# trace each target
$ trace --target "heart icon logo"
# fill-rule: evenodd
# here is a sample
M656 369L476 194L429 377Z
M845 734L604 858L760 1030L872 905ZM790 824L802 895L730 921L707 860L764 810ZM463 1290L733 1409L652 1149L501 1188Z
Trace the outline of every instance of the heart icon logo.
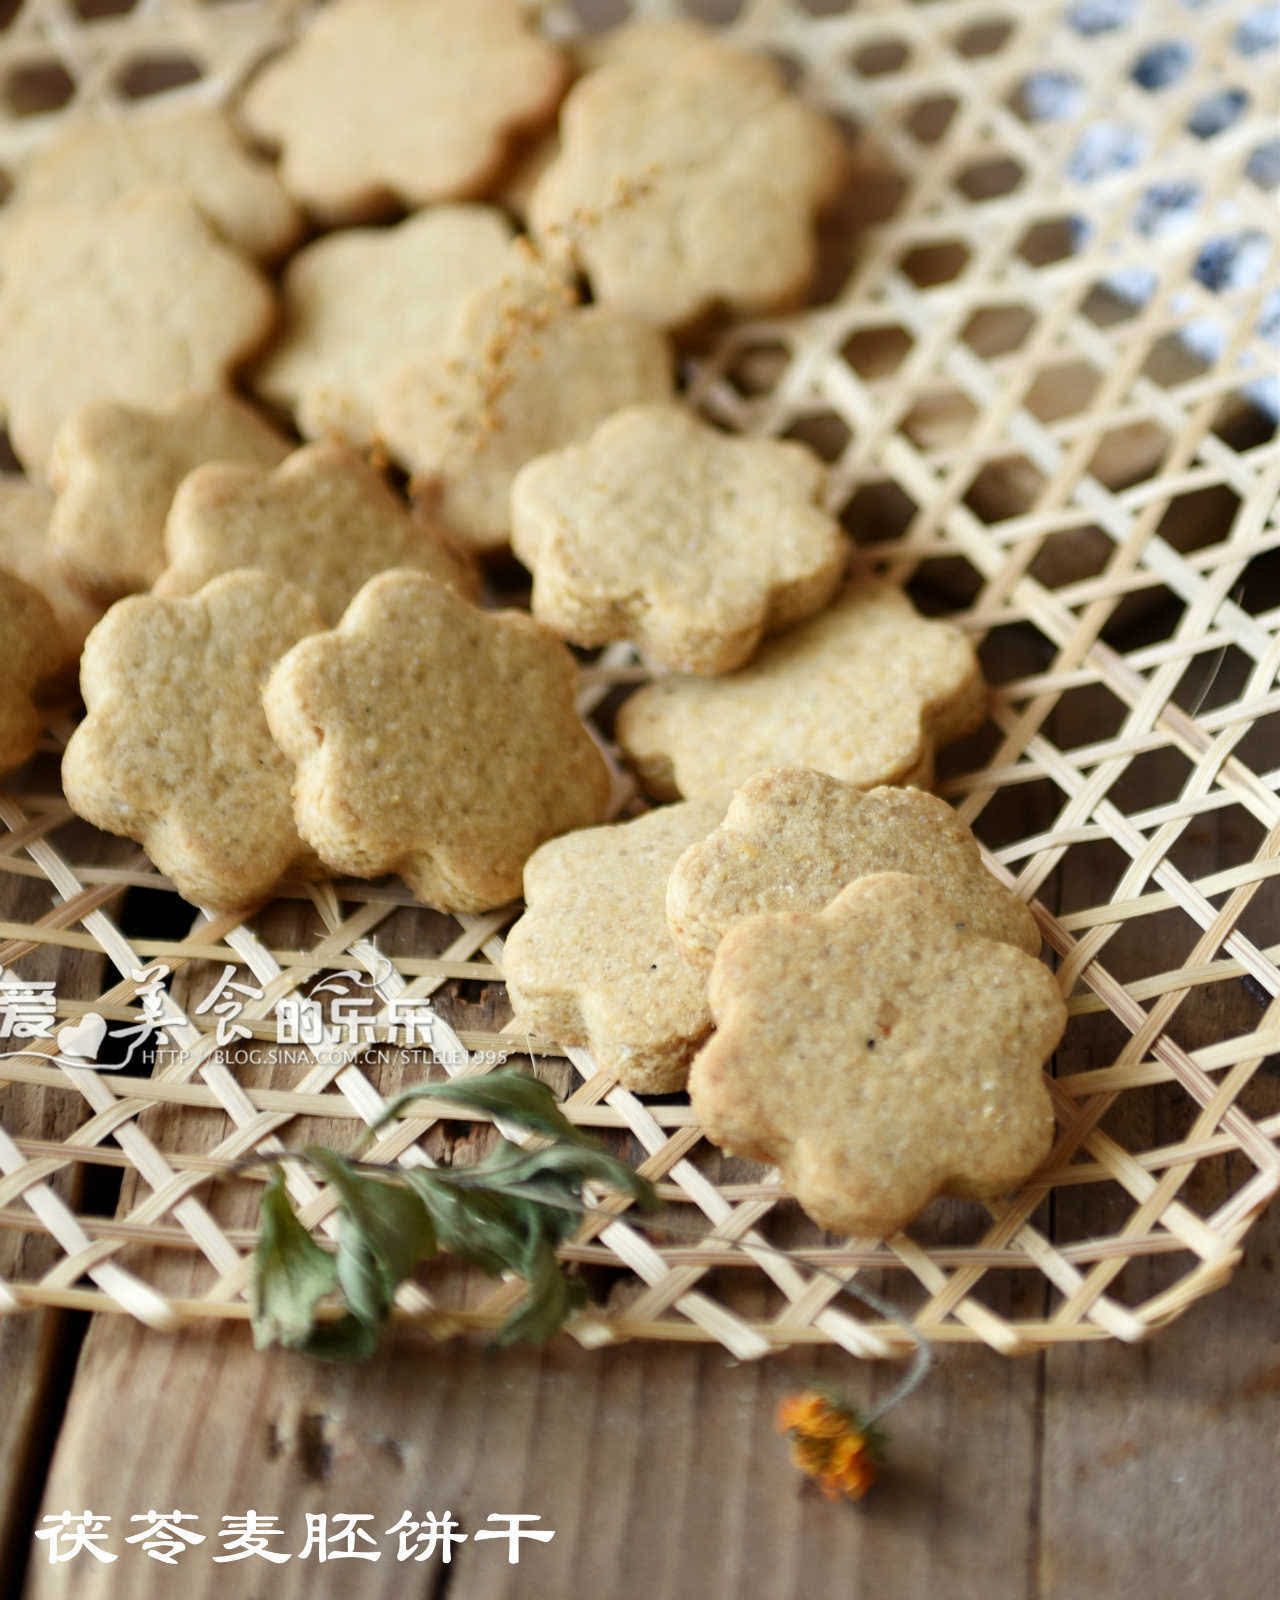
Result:
M63 1026L57 1033L56 1041L59 1053L85 1060L95 1060L99 1049L106 1035L107 1027L105 1020L98 1014L90 1012L84 1015L78 1024Z

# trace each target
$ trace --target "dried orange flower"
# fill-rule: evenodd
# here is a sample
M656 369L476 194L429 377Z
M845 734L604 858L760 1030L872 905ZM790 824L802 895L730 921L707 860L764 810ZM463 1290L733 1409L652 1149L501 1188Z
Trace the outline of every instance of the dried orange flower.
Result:
M857 1409L827 1392L814 1387L788 1396L780 1403L777 1414L777 1428L790 1436L792 1464L813 1480L826 1498L860 1500L874 1481L884 1452L884 1437Z

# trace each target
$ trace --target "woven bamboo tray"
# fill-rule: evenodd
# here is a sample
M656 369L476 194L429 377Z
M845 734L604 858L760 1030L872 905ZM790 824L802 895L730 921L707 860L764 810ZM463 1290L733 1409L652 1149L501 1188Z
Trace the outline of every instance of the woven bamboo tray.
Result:
M1059 1135L1049 1166L999 1209L940 1202L897 1239L834 1241L811 1230L765 1172L721 1162L678 1096L647 1104L598 1073L586 1053L537 1046L537 1068L564 1092L571 1117L618 1140L668 1196L669 1228L620 1215L593 1217L565 1253L594 1271L600 1301L571 1328L580 1339L716 1340L740 1359L796 1344L835 1343L862 1357L900 1352L909 1333L842 1296L846 1281L871 1282L920 1334L1017 1352L1085 1338L1140 1339L1228 1280L1247 1229L1280 1184L1280 1116L1259 1067L1280 1042L1277 898L1280 801L1266 763L1280 727L1280 613L1264 610L1268 554L1280 546L1280 446L1274 426L1280 177L1280 18L1275 5L1019 1L724 3L689 7L788 62L799 88L849 125L859 176L830 232L823 301L808 313L726 329L687 357L691 397L732 429L806 438L831 464L831 503L884 569L980 639L995 693L989 727L946 759L941 784L1004 875L1035 907L1073 1014L1052 1089ZM149 989L169 1046L158 1060L102 1071L58 1061L53 1040L0 1065L0 1227L42 1241L39 1270L0 1281L0 1310L59 1305L128 1313L158 1327L245 1316L256 1180L213 1180L224 1162L318 1137L349 1144L393 1090L424 1075L397 1050L344 1043L337 1029L278 1063L278 1004L349 968L377 1007L426 997L448 1021L449 1071L480 1070L486 1051L523 1052L501 990L503 916L446 918L417 908L399 883L320 885L269 906L247 923L191 914L134 848L71 820L56 783L62 730L0 797L5 894L0 957L8 982L57 979L59 1023L101 1015L118 1062L157 962L172 976ZM162 99L225 100L260 59L306 22L291 0L0 0L0 166L12 170L67 117L89 108L142 117ZM401 1293L401 1311L440 1332L497 1321L521 1289L434 1273ZM584 671L583 705L602 720L644 665L617 647ZM376 1159L413 1162L448 1146L429 1104L378 1142ZM234 1048L220 1048L209 996L222 976L244 986ZM332 1225L330 1194L294 1173L294 1200L317 1231ZM1213 1004L1249 993L1254 1024L1223 1038ZM1229 843L1203 874L1193 844L1208 828ZM547 28L569 36L576 17L551 9Z

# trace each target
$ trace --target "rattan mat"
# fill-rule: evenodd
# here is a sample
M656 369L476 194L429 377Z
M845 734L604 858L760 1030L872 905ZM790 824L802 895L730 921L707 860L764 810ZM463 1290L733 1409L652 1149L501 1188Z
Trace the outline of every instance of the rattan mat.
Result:
M922 1334L1011 1352L1093 1337L1140 1338L1228 1279L1247 1228L1280 1184L1279 1121L1261 1066L1280 1041L1277 898L1280 612L1267 610L1269 554L1279 546L1280 443L1275 432L1280 216L1280 8L1273 4L1010 0L691 7L787 62L799 87L849 126L859 177L830 234L824 301L808 313L725 329L686 361L692 398L730 428L806 438L831 464L831 502L881 565L979 638L995 694L989 727L947 758L941 784L1017 891L1033 900L1073 1015L1051 1084L1059 1139L1043 1174L998 1209L945 1203L891 1241L831 1241L808 1228L765 1173L720 1162L678 1096L647 1103L603 1077L583 1051L537 1053L575 1119L621 1140L670 1200L667 1232L622 1213L592 1218L566 1253L593 1270L600 1300L572 1326L578 1337L716 1340L738 1357L828 1341L864 1357L900 1351L907 1333L841 1295L850 1279L874 1283ZM57 976L57 1017L69 1049L104 1019L111 1069L80 1065L53 1038L0 1065L0 1224L48 1243L36 1272L0 1281L0 1310L60 1304L127 1312L157 1326L246 1315L254 1178L214 1183L211 1170L256 1149L355 1134L414 1068L401 1052L347 1038L330 1011L285 1065L265 1065L290 1001L311 1000L317 979L365 998L383 1025L408 1001L433 999L448 1071L481 1070L487 1053L527 1045L502 1027L502 915L450 919L421 911L398 883L321 885L239 924L190 913L138 853L71 820L57 786L58 730L32 768L0 793L0 869L14 920L0 924L0 960L10 992ZM306 18L289 0L0 0L0 166L11 171L66 118L93 109L139 117L175 98L221 100ZM427 1278L402 1290L400 1309L442 1331L499 1318L520 1287ZM644 666L622 646L585 669L582 701L603 717ZM429 1108L378 1141L376 1159L421 1162L445 1138ZM316 1230L331 1226L331 1195L295 1172L294 1198ZM124 1173L118 1204L93 1206L104 1177ZM569 34L574 16L551 9L547 27ZM47 1121L15 1120L36 1099Z

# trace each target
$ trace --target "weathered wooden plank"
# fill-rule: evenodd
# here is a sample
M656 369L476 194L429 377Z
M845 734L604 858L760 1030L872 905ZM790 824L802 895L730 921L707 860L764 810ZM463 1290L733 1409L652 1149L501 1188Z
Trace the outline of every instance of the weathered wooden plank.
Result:
M60 1403L61 1362L69 1323L64 1313L45 1310L0 1316L0 1557L0 1575L18 1571ZM0 1066L0 1124L13 1139L63 1140L69 1136L83 1117L73 1095L4 1082ZM104 959L90 952L65 951L49 944L29 951L12 966L27 981L53 981L59 1000L87 999L101 992ZM63 1254L55 1242L36 1229L32 1231L0 1230L0 1276L13 1281L32 1281L54 1266ZM0 876L0 900L5 918L17 921L37 920L50 909L50 889L42 880L9 873ZM80 1196L80 1175L68 1167L51 1181L55 1190L74 1205ZM118 842L95 838L83 841L95 859L120 858Z
M450 1513L472 1535L495 1513L532 1513L556 1535L549 1545L524 1545L519 1567L507 1566L498 1543L467 1542L455 1551L450 1593L470 1599L603 1590L625 1597L736 1593L781 1599L813 1594L813 1573L840 1574L841 1592L906 1598L934 1589L952 1596L1022 1597L1030 1542L1028 1495L1035 1447L1033 1369L986 1353L951 1352L924 1391L895 1414L895 1470L861 1511L829 1506L799 1481L771 1424L778 1398L816 1371L857 1391L879 1379L845 1358L789 1358L739 1367L717 1351L642 1347L587 1353L562 1340L545 1351L489 1352L462 1340L443 1347L401 1337L367 1370L328 1369L296 1358L254 1355L240 1331L194 1332L170 1341L131 1324L115 1323L88 1350L42 1510L91 1507L122 1530L130 1513L153 1506L197 1512L200 1530L213 1535L221 1517L252 1509L279 1519L294 1555L303 1548L307 1514L370 1513L384 1553L377 1564L333 1561L327 1578L313 1558L270 1570L260 1560L216 1567L207 1548L183 1557L183 1592L202 1597L331 1593L390 1596L428 1588L437 1564L402 1568L385 1533L403 1514ZM134 1550L120 1557L128 1594L145 1597L171 1590L175 1574ZM29 1597L78 1593L86 1562L33 1569Z
M1217 1594L1260 1600L1275 1593L1276 1430L1280 1420L1280 1339L1274 1266L1280 1251L1280 1217L1273 1206L1249 1234L1244 1264L1226 1289L1206 1299L1142 1347L1071 1346L1052 1352L1047 1361L1041 1545L1036 1593L1046 1600L1082 1600L1086 1596L1147 1592L1154 1573L1167 1600ZM1227 1197L1227 1185L1199 1181L1187 1194L1196 1209ZM1156 1270L1131 1265L1125 1283L1139 1295ZM1273 1112L1280 1106L1280 1083L1271 1077L1257 1099ZM1242 1019L1238 1012L1222 1024L1236 1032Z
M1168 1600L1219 1594L1252 1600L1275 1594L1275 1444L1280 1388L1280 1339L1273 1270L1280 1243L1280 1218L1273 1207L1249 1234L1245 1260L1229 1287L1203 1301L1144 1345L1068 1345L1046 1356L1040 1543L1031 1593L1043 1600L1093 1600L1099 1596L1158 1593ZM1245 1033L1260 1022L1263 1001L1242 981L1236 980L1196 991L1181 1003L1171 1024L1180 1042L1191 1048ZM1181 1088L1173 1086L1129 1096L1107 1116L1107 1131L1136 1149L1183 1137L1196 1110ZM1254 826L1229 809L1200 818L1184 835L1179 862L1189 875L1247 857L1257 840ZM1056 1228L1071 1237L1118 1226L1133 1206L1112 1184L1096 1190L1060 1191L1054 1201ZM1177 965L1174 940L1187 938L1174 914L1143 929L1144 952L1118 942L1101 956L1124 979L1126 963L1142 959L1148 970ZM1202 1216L1222 1204L1253 1169L1242 1156L1227 1164L1198 1167L1179 1195ZM1062 1071L1081 1071L1107 1063L1119 1042L1118 1029L1074 1030L1063 1053ZM1140 1302L1168 1282L1171 1261L1148 1257L1126 1267L1120 1297ZM1265 1069L1249 1087L1245 1102L1254 1116L1280 1110L1280 1079ZM1102 885L1076 881L1076 893L1099 898ZM1183 1256L1172 1269L1184 1273L1191 1263ZM1273 925L1262 942L1277 938Z
M51 1391L63 1318L59 1312L42 1311L0 1316L0 1388L4 1393L0 1411L0 1573L16 1571L27 1536L29 1514L38 1496L38 1478L47 1442L45 1420L54 1408ZM16 1136L58 1137L66 1132L46 1092L9 1087L0 1088L0 1124ZM61 1253L55 1243L36 1233L0 1233L0 1274L14 1281L39 1276L55 1263Z

